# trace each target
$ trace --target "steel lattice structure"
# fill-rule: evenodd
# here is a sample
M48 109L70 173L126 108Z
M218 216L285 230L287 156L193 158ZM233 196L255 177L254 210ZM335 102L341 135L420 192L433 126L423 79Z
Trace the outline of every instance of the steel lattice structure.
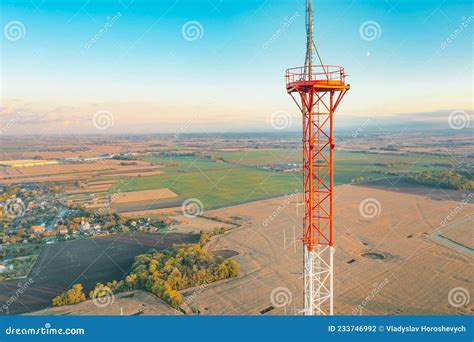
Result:
M313 38L313 17L311 0L307 0L306 5L307 50L305 66L286 70L286 89L300 109L303 117L303 176L305 213L303 225L304 263L304 314L309 315L320 315L333 314L333 265L334 243L334 212L333 208L334 196L334 136L333 132L334 124L333 119L335 111L344 96L351 86L345 82L346 75L343 67L323 64ZM319 60L320 64L314 65L312 60L315 54Z

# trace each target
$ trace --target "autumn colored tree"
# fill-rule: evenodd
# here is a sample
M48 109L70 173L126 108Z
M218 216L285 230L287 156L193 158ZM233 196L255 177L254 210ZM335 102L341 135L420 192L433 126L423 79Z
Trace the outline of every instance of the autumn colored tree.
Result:
M160 252L155 251L137 256L133 265L130 274L125 277L125 286L129 288L142 288L156 295L172 306L176 308L182 305L184 301L179 291L191 287L213 282L222 279L238 276L240 266L236 261L219 257L213 257L203 250L201 244L187 244L168 249Z
M53 298L52 302L54 306L60 306L72 304L76 304L86 300L86 297L83 291L83 286L80 284L74 284L71 289L54 298Z
M89 292L89 299L101 298L102 297L109 296L114 291L107 285L105 285L101 283L97 283L95 289Z

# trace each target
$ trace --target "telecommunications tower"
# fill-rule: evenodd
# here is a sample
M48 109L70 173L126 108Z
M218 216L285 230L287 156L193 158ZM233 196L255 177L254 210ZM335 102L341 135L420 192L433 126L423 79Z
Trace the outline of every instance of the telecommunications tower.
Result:
M333 175L334 163L334 155L333 116L345 93L351 88L345 81L344 67L323 64L313 37L313 15L312 0L306 0L306 57L304 66L290 69L286 73L286 88L301 111L303 118L303 181L305 214L303 224L304 266L304 315L332 315L334 294L333 289L334 221L334 179ZM317 64L312 62L317 57Z

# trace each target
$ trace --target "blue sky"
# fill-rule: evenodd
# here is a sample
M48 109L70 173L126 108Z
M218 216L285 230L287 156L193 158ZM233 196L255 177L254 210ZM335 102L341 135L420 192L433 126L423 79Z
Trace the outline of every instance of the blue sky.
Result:
M300 122L296 108L285 91L283 76L286 68L304 64L305 37L304 32L304 0L274 0L147 0L2 0L0 19L4 34L1 38L2 110L0 114L4 124L17 115L21 124L11 128L12 133L25 128L46 130L87 132L95 130L90 118L99 110L111 112L115 122L110 132L172 132L178 130L197 131L235 131L270 130L269 117L276 111L288 111L294 119L289 129L298 129ZM421 1L395 0L340 1L314 0L316 41L325 63L344 65L352 88L337 113L342 118L372 115L383 116L405 113L426 113L472 109L472 41L473 9L471 1L425 0ZM182 33L187 22L198 28L197 40ZM360 33L365 24L374 26L377 34L373 40ZM21 39L8 30L13 23L20 23Z

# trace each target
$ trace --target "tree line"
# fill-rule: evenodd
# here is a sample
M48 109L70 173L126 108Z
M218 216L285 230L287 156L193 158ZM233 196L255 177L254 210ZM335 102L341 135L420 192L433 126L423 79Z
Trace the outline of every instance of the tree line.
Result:
M413 174L406 177L407 181L412 183L435 187L439 187L447 189L466 190L474 190L474 178L471 172L466 170L443 170L441 171L425 171Z

